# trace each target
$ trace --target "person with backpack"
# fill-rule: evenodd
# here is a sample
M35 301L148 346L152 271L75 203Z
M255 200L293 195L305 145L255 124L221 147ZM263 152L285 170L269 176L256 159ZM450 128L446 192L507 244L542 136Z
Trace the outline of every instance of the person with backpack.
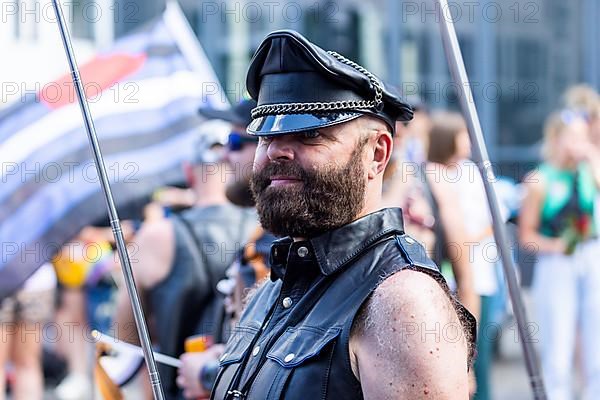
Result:
M188 177L196 197L194 206L180 213L171 213L167 218L157 218L142 224L132 242L131 260L135 280L142 296L147 300L145 309L149 316L151 330L158 349L163 353L176 357L183 353L185 337L195 334L212 332L217 282L225 276L225 272L256 226L256 215L253 209L236 206L229 201L225 194L228 181L235 178L226 168L223 153L224 135L217 131L204 133L196 146L194 162ZM124 287L119 293L116 316L114 325L118 339L137 343L137 332L133 323L133 315L127 294ZM165 394L170 398L177 396L178 389L175 383L176 370L171 367L158 365Z

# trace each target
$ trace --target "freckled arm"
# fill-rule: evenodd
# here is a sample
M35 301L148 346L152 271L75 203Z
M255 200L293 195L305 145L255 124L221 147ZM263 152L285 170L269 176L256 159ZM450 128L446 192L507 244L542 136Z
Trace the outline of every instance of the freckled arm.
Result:
M467 342L455 309L439 284L431 277L421 272L406 270L393 275L381 284L363 309L362 316L356 321L350 344L350 351L356 362L356 373L359 377L365 400L407 400L424 399L447 400L469 399L469 389L467 369L468 349Z

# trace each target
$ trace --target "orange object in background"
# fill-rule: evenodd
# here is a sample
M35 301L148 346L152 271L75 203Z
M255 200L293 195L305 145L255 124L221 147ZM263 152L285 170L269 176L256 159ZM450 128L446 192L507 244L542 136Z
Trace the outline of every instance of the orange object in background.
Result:
M195 352L203 352L205 351L214 344L213 341L212 336L204 335L197 335L193 336L187 337L184 343L184 349L186 353Z
M94 371L94 376L96 385L101 395L103 400L124 400L124 397L118 385L113 381L105 370L100 362L100 357L104 354L110 351L110 346L105 343L97 342L96 345L96 357Z

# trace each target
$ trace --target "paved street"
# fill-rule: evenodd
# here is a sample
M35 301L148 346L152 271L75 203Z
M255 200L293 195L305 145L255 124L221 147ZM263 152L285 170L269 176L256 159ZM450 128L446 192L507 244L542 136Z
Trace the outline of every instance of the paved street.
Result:
M492 400L528 400L533 399L527 376L526 368L522 357L520 344L512 340L507 340L502 342L502 358L495 361L492 373L493 395Z

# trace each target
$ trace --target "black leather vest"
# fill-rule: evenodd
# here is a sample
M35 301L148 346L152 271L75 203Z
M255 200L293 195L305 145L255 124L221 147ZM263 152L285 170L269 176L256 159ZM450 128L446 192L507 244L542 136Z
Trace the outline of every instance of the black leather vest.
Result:
M273 243L271 250L271 280L260 288L249 303L238 325L234 328L221 360L221 367L211 398L220 400L241 398L251 400L279 399L294 400L316 399L349 400L363 398L360 383L352 373L349 354L349 341L353 321L360 307L379 284L387 277L407 267L427 270L431 274L439 274L437 267L428 259L422 246L403 232L401 209L384 209L366 216L352 223L308 241L293 242L290 238L281 239Z

